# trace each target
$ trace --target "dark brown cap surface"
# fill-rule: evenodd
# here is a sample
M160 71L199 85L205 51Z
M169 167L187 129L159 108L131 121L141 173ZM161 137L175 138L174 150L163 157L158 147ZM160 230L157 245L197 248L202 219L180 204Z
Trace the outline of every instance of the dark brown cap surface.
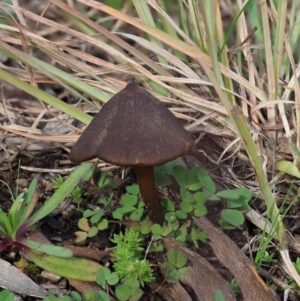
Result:
M132 82L109 100L95 117L75 144L70 154L70 160L77 163L97 157L107 162L121 166L132 166L136 165L145 166L153 166L160 165L179 157L186 155L194 155L196 151L196 147L193 140L181 123L159 100L143 89L136 84Z

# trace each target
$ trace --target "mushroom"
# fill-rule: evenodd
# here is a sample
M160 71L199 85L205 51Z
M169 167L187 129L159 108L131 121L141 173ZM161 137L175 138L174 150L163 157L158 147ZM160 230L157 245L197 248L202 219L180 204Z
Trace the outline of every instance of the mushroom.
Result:
M159 100L145 90L138 86L135 82L131 82L122 90L110 99L102 108L85 130L73 147L70 154L70 160L77 163L97 157L109 163L121 166L132 166L134 169L142 198L145 204L146 210L149 217L153 222L162 225L164 220L164 216L162 207L156 187L154 178L153 167L160 165L185 155L195 155L196 151L196 146L193 140L181 123Z

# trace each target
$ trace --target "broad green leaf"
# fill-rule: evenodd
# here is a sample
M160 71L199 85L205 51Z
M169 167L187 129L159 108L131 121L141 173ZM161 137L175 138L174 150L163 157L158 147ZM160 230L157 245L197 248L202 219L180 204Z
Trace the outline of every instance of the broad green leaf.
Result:
M3 290L5 291L0 292L0 300L3 301L14 301L14 295L11 291L7 290Z
M87 163L85 162L75 168L75 169L70 175L64 182L61 186L43 206L25 222L24 226L28 228L30 227L49 214L60 205L60 203L64 201L65 198L69 196L72 191L78 184L82 177L91 170L95 166L91 163Z
M73 252L69 249L58 246L53 245L49 244L45 244L39 243L38 242L26 239L24 239L23 241L22 239L22 244L38 252L45 253L43 254L51 255L59 257L68 258L72 256L73 254Z
M70 279L80 280L90 282L95 282L98 271L103 266L93 261L84 259L76 258L64 258L47 255L34 251L29 250L25 250L26 255L37 265L42 268L49 271Z
M180 203L180 207L184 212L188 213L192 211L193 209L193 205L187 202L184 201Z
M170 263L177 268L182 268L187 262L187 258L185 254L184 254L178 249L174 247L171 247L167 252L167 258L169 262Z
M176 165L173 169L173 174L178 184L182 187L186 187L188 171L187 170L185 167Z
M96 226L92 226L88 233L87 234L88 237L90 238L95 236L95 234L96 236L98 232L98 228Z
M106 219L102 219L98 224L98 228L99 230L103 230L108 228L108 220Z
M138 209L133 211L130 215L130 219L133 221L135 221L140 220L144 212L144 208L140 208Z
M181 242L179 243L185 244L187 239L187 236L183 235L179 235L177 236L176 237L176 241Z
M167 209L169 211L173 211L175 210L175 206L173 202L172 201L168 199L164 199L163 202L163 207Z
M133 206L129 205L125 204L127 205L122 206L124 207L118 208L122 214L126 214L134 211L135 210L137 209Z
M158 171L155 171L154 174L155 181L158 186L162 186L163 187L171 185L172 182L171 181L169 177L163 173Z
M114 219L118 220L122 220L124 212L123 214L123 210L122 212L121 208L117 208L117 209L113 211L112 215Z
M70 295L74 300L72 301L82 301L82 299L79 293L74 291L73 290L70 294Z
M221 217L227 222L236 227L241 226L244 222L244 218L243 214L239 211L231 209L227 209L223 211Z
M192 191L196 191L200 189L202 186L202 184L200 180L199 173L201 176L201 168L198 166L194 166L189 172L187 178L187 182L186 184L188 189Z
M171 264L167 261L162 263L160 268L162 273L166 278L169 283L177 283L179 280L178 270Z
M103 301L110 301L111 300L107 294L105 293L107 292L102 291L98 291L98 293L96 293L100 296L100 300Z
M300 178L300 174L299 170L296 165L289 161L281 160L283 161L279 161L275 164L275 168L279 171L283 172L289 175L293 176L297 178Z
M177 220L177 218L175 212L168 212L167 214L166 212L165 219L166 220L169 222L173 222Z
M158 224L154 224L151 228L151 230L153 234L153 235L158 236L160 236L162 231L162 229L160 225Z
M189 268L190 267L183 267L179 269L178 270L178 275L180 280L184 281L184 279Z
M49 295L51 296L47 296L46 299L45 297L43 301L57 301L57 298L53 295Z
M252 195L250 191L247 188L241 187L236 189L230 190L225 190L217 192L216 195L219 197L227 199L237 199L241 198L247 201L248 201L251 199Z
M133 194L126 193L121 196L121 201L124 205L125 206L135 206L137 204L138 198L136 195L131 195Z
M160 168L162 167L161 171L167 174L175 176L174 175L174 170L173 170L175 166L180 166L185 168L185 165L181 158L165 163L164 165L158 167Z
M140 284L138 280L138 279L131 277L132 278L127 278L124 282L123 284L128 286L132 288L135 288L140 286Z
M163 226L161 231L161 235L165 237L169 235L172 231L173 230L171 225L165 225L167 226Z
M226 300L221 290L219 289L217 289L215 293L215 301L226 301Z
M151 232L151 228L153 224L154 223L150 220L148 219L144 219L146 220L141 221L139 230L141 234L147 235L148 234Z
M239 208L244 206L248 204L247 203L244 198L240 198L238 199L233 199L227 200L227 207L232 209L235 208Z
M196 205L194 212L194 213L196 217L205 216L207 213L207 209L204 205L198 204L200 205Z
M205 187L210 193L214 194L216 191L216 187L214 182L210 176L209 176L205 170L200 168L199 172L198 170L198 175L203 187Z
M131 291L131 301L135 301L140 300L140 299L144 293L139 287L134 287L136 288L132 288Z
M119 275L118 277L117 273L113 272L115 273L110 274L107 279L107 283L111 286L112 286L116 285L119 281Z
M106 282L108 278L111 274L111 272L108 268L104 267L101 269L99 269L96 280L97 284L99 284L104 290L106 286Z
M92 217L91 215L90 222L90 223L94 224L99 222L100 220L104 214L105 213L101 210L96 210L95 214Z
M94 215L95 214L95 210L88 209L83 212L83 217L88 218Z
M192 193L188 191L185 187L181 187L180 191L181 195L183 201L187 202L192 203L194 202L194 198Z
M198 206L199 205L204 205L206 199L205 198L204 194L201 192L196 192L193 196Z
M122 285L117 286L116 291L115 289L115 293L119 301L125 301L129 300L129 299L131 295L131 288L129 286L125 285L122 284Z
M177 210L175 213L178 218L183 220L187 218L187 212L186 212L183 210Z
M132 184L134 185L127 186L126 189L127 192L133 195L136 195L140 192L139 187L137 184Z

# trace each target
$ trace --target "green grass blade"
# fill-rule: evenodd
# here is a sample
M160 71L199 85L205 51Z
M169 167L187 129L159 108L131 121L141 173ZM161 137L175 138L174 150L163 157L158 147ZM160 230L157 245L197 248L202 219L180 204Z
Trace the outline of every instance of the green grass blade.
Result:
M285 230L280 216L279 211L273 196L266 176L263 169L261 161L258 155L248 126L244 116L241 111L240 107L236 106L232 108L232 117L236 125L236 127L243 142L246 150L255 170L256 176L266 203L268 209L268 213L274 226L276 230L276 236L279 241L281 250L285 248L285 240L284 236L285 234Z
M86 124L90 124L92 117L76 108L75 108L51 95L34 87L25 82L22 81L1 69L0 70L0 79L1 79L26 92L31 95L40 99L46 103L60 109L62 111L80 121Z
M90 96L105 102L109 100L109 95L105 94L99 90L94 88L80 80L69 74L51 65L25 53L12 47L5 43L0 41L0 53L1 53L17 61L21 61L22 63L27 64L36 69L40 71L47 76L57 81L57 78L60 79L61 83L65 83L85 93ZM73 93L75 93L83 98L85 98L74 90L73 89Z
M17 216L19 209L21 205L19 204L23 201L24 195L24 193L20 193L14 201L9 211L8 215L7 215L12 226L14 228L17 223Z
M3 229L3 233L4 231L9 237L11 233L13 228L12 227L12 226L7 215L0 209L0 227L4 228Z
M35 177L31 182L25 195L24 196L24 200L22 203L20 208L17 213L16 218L16 222L17 220L20 226L24 221L24 219L26 215L26 213L32 200L34 192L35 192L38 181L37 177L36 179ZM17 224L16 226L18 226Z
M25 229L26 229L33 225L40 220L52 212L65 198L69 196L72 191L78 184L81 179L93 168L94 168L94 164L90 163L82 163L81 165L77 166L73 172L72 172L68 178L44 205L34 214L27 220L24 225Z

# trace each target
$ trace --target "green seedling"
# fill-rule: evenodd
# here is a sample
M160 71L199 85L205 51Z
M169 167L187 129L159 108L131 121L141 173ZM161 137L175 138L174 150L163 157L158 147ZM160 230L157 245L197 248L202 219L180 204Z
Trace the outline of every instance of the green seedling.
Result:
M71 195L73 202L73 203L77 205L77 207L81 204L82 200L82 191L80 187L78 186L77 185L71 193Z
M123 284L117 286L115 293L119 301L125 301L129 300L131 301L135 301L139 300L142 296L143 295L143 291L140 289L140 285L138 280L135 278L129 278L125 280Z
M219 289L217 289L215 295L215 301L226 301L224 296L221 290Z
M69 196L78 183L94 166L89 163L84 163L77 167L61 185L48 201L39 209L33 215L32 213L39 196L35 191L38 182L37 178L33 179L26 193L22 193L16 198L7 214L0 210L0 252L12 246L17 249L22 250L26 255L30 259L38 266L68 278L74 278L79 280L94 281L98 270L101 266L94 262L76 258L72 258L72 251L62 247L38 242L25 238L25 234L27 230L36 224L36 223L56 209L65 198Z
M140 236L139 231L132 228L125 230L125 233L115 234L112 240L113 243L117 244L111 256L115 259L114 267L115 271L121 280L122 283L129 278L133 278L137 279L142 286L146 283L154 280L153 271L150 266L149 261L143 258L144 249L142 246L142 242L143 240Z
M113 213L113 217L118 220L122 220L124 219L124 215L128 215L129 213L129 218L134 221L140 220L144 214L145 206L144 202L140 200L139 193L140 193L138 184L134 184L126 187L126 193L121 196L121 201L122 205L116 209Z
M274 258L275 254L275 252L271 252L265 251L263 255L262 256L261 263L267 264L271 264L279 262L278 261L278 260ZM299 272L300 270L300 261L299 263ZM297 271L298 271L296 266L295 266Z
M224 190L216 193L215 196L223 200L225 205L226 209L222 211L221 217L219 221L220 226L224 229L234 229L240 226L244 223L244 217L241 211L244 211L248 209L248 204L252 197L251 193L247 188L242 187L231 190Z
M180 191L182 200L180 204L180 209L174 212L178 219L186 219L189 213L197 217L201 216L206 215L207 211L205 205L205 201L214 197L216 190L215 184L209 175L200 167L196 166L189 171L184 167L179 165L175 165L172 171L173 175L180 186ZM170 214L166 219L170 221L170 220L174 219L174 216Z
M162 264L160 268L162 273L165 277L168 282L171 283L175 283L179 281L179 280L183 280L187 272L188 268L189 267L186 267L187 262L187 258L181 251L174 247L171 247L167 252L167 261L163 263Z
M236 280L235 279L234 277L230 282L230 286L233 291L235 294L236 295L242 294L241 293L241 291L239 286Z
M76 243L84 241L88 238L94 237L94 236L98 234L98 232L104 230L108 228L108 221L104 216L105 212L101 209L93 210L88 209L83 212L83 218L81 218L78 222L78 227L81 231L76 231L75 234L77 236Z
M64 180L61 175L59 175L54 179L52 181L54 190L55 189L57 189L61 187L64 182Z
M80 187L77 186L72 190L71 195L72 199L74 204L76 204L78 207L82 201L82 191ZM59 189L62 185L64 182L63 176L59 175L53 180L52 181L54 190L55 189Z
M119 281L119 277L116 272L113 272L113 273L107 268L103 268L99 270L97 276L96 281L103 289L107 289L109 287L107 286L112 286L116 285Z

